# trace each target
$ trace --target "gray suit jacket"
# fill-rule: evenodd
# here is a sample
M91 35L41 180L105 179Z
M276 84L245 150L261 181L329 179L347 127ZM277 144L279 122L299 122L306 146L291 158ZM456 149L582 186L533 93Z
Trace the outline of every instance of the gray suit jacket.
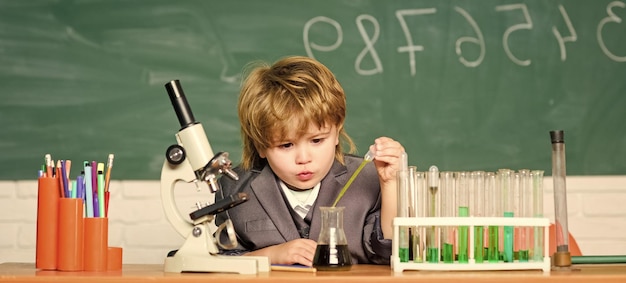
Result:
M300 238L300 234L290 213L290 206L284 200L277 178L269 166L244 172L238 168L234 169L239 176L238 182L227 178L219 178L221 189L215 195L216 201L233 194L243 192L248 194L247 201L216 216L216 226L230 218L237 234L239 245L235 250L221 250L222 254L240 254ZM383 238L379 220L380 214L380 186L377 173L373 164L369 162L362 170L345 193L337 205L346 207L344 211L344 230L352 257L352 263L389 264L391 252L391 240ZM317 200L309 212L311 219L309 238L317 241L321 227L321 215L319 207L332 205L341 190L364 159L355 156L345 155L346 166L336 160L327 175L323 178ZM220 235L224 241L225 235Z

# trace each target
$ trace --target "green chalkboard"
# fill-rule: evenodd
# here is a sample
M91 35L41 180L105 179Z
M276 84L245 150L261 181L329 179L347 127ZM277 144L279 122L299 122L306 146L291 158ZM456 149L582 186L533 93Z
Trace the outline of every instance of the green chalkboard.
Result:
M288 55L307 55L318 59L334 71L348 94L347 128L363 154L376 136L386 135L401 141L409 153L409 162L421 169L437 164L441 170L543 169L550 176L551 166L550 130L565 130L568 175L625 175L626 167L626 1L599 0L431 1L320 0L214 1L101 0L83 1L1 1L0 6L0 109L2 158L0 180L34 179L46 153L57 159L105 161L110 152L116 155L113 179L159 179L166 148L174 142L179 125L163 84L179 78L197 120L203 124L214 151L228 151L236 164L241 152L236 107L241 70L252 60L273 61Z

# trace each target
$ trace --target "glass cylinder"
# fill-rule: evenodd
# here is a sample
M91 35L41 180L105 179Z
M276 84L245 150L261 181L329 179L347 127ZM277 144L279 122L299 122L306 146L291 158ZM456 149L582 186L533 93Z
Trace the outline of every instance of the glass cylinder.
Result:
M571 266L571 257L569 253L569 240L568 223L566 191L566 180L565 182L566 172L565 147L563 131L550 131L552 146L552 174L554 190L556 240L556 252L554 256L554 265L558 267L566 267Z
M322 220L322 224L313 261L313 266L322 271L338 271L349 270L351 267L351 255L349 250L347 240L343 228L343 215L344 207L320 207Z

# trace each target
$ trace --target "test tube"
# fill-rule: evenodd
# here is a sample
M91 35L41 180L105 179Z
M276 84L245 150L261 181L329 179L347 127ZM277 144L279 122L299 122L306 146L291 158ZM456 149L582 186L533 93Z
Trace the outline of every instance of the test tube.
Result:
M516 217L521 217L520 202L519 200L521 196L520 186L521 182L519 172L511 171L511 190L513 197L512 196L513 215ZM520 239L519 235L523 226L513 226L513 260L518 260L519 256L519 248L520 242L519 244Z
M532 212L532 201L533 197L530 170L526 169L521 169L519 172L520 183L519 184L519 198L518 198L521 217L533 217ZM519 262L528 262L530 258L529 258L532 234L531 235L532 228L527 226L521 226L517 234L519 246L518 251L518 258Z
M413 214L417 217L428 217L428 193L426 173L415 170L413 177L415 188L414 201ZM426 226L418 226L413 231L412 237L413 257L413 261L417 263L423 263L426 256L425 252ZM413 172L411 169L409 172Z
M417 167L415 166L408 166L408 208L407 217L417 217L417 212L418 202L419 200L417 196L417 185L416 181Z
M532 199L533 197L532 205L532 209L533 217L538 218L543 218L543 180L544 170L533 170L530 172L532 181ZM532 257L534 262L543 261L544 255L544 227L538 226L533 228L534 233L533 240L534 238L533 252Z
M454 176L453 172L447 171L440 172L440 188L442 196L442 200L441 204L442 208L442 217L454 217L456 216L455 189ZM443 226L442 237L442 254L444 263L453 263L455 259L455 242L456 226Z
M485 193L487 201L486 210L486 214L490 217L500 217L500 203L501 205L500 193L496 185L496 176L494 172L487 172L485 178ZM499 262L499 227L495 225L490 225L488 229L489 230L488 243L488 248L487 257L489 262Z
M440 217L440 204L439 179L439 172L438 167L433 165L429 169L428 174L428 178L429 210L429 217ZM438 263L439 261L440 235L441 231L440 226L431 226L428 232L427 243L428 249L427 256L426 260L430 263Z
M456 179L456 201L458 208L456 217L469 217L470 211L469 209L470 205L470 172L459 172L455 175ZM459 226L458 229L457 245L458 261L460 263L469 263L468 239L469 241L468 226Z
M409 206L408 202L409 196L409 183L408 185L409 178L409 174L408 170L398 170L397 173L397 217L408 217L408 210ZM400 262L408 262L409 258L409 235L408 226L399 226L399 233L398 237L399 241L399 248L398 255L400 259Z
M408 168L408 201L407 199L408 207L408 212L407 217L416 217L417 197L416 179L417 167L415 166L408 166L407 164ZM417 226L411 226L407 228L408 232L408 260L414 260L414 240L416 232Z
M471 207L470 214L474 217L485 217L485 189L484 185L485 171L475 171L471 173L470 191L473 193L473 202ZM474 228L474 258L476 263L482 263L484 260L484 247L485 245L483 235L484 237L484 227L477 224Z
M513 202L514 197L512 189L512 173L510 169L498 169L498 178L500 191L502 192L503 214L504 217L514 217ZM503 241L503 249L502 253L504 262L513 262L514 257L513 252L514 229L513 226L504 226Z
M567 210L566 187L566 167L565 152L564 133L561 129L557 131L550 131L552 147L552 174L554 190L556 241L556 251L554 255L554 265L557 267L567 267L571 266L571 256L569 252L569 244L568 219Z

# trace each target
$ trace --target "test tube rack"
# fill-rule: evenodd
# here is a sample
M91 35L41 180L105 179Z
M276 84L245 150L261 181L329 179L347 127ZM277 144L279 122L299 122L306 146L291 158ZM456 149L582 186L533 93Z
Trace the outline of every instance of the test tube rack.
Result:
M548 218L497 217L395 217L393 223L393 235L391 264L394 272L401 272L405 270L455 271L469 271L474 270L478 271L493 270L542 270L548 273L551 269L551 259L549 255L549 227L550 223ZM468 227L468 231L469 237L468 242L469 258L468 263L446 263L440 262L436 263L424 262L419 263L410 261L401 263L399 255L399 243L400 227L419 227L421 226L461 226ZM544 244L543 261L515 262L488 262L476 263L474 257L474 226L487 226L544 227Z

